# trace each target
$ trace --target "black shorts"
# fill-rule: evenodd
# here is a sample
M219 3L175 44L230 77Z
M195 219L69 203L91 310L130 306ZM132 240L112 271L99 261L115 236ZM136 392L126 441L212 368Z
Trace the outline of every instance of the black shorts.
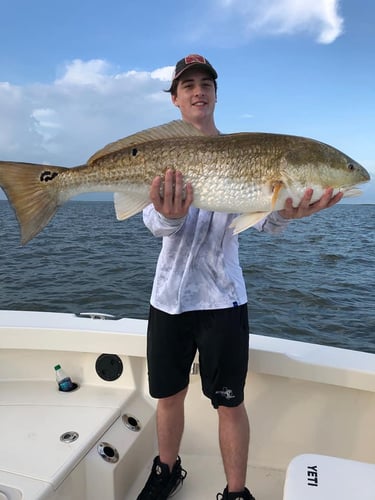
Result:
M221 405L231 407L237 406L244 400L244 387L248 366L249 344L249 333L247 303L243 305L226 309L194 311L182 313L177 315L170 315L151 306L149 316L147 339L147 355L150 395L155 398L163 398L171 396L183 390L189 383L191 366L197 351L199 352L199 365L203 392L211 401L215 408Z

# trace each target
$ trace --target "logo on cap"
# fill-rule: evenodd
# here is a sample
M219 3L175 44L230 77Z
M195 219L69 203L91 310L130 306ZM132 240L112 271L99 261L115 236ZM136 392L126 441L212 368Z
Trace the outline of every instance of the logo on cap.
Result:
M207 63L206 59L202 56L200 55L195 54L185 57L185 63L188 64L196 63L207 64Z

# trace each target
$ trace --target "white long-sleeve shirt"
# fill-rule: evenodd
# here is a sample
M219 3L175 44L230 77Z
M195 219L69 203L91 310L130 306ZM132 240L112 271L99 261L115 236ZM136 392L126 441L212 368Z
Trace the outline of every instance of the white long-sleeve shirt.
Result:
M167 219L154 209L152 204L143 210L143 222L155 236L163 238L162 247L157 264L151 297L152 306L170 314L177 314L188 311L227 308L247 303L246 287L239 261L238 248L238 238L229 227L236 215L218 212L212 212L190 207L187 216L181 219ZM254 227L259 231L274 233L281 232L289 222L274 212Z

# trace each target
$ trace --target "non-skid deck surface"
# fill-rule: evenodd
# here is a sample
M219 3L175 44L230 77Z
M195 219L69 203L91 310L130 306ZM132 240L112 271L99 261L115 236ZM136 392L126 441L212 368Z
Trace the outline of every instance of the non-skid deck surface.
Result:
M216 494L223 491L226 484L222 465L220 457L214 457L191 455L181 455L182 464L183 468L187 470L187 476L182 487L173 497L174 500L216 500ZM249 466L248 471L248 479L247 484L253 494L257 500L282 500L283 495L284 471ZM150 463L139 475L136 479L131 489L124 500L135 500L143 487L149 474L152 464Z

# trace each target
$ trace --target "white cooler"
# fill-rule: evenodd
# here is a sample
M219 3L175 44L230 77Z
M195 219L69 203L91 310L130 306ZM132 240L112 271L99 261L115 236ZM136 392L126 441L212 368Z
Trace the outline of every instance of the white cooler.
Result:
M287 470L284 488L283 500L375 500L375 464L360 462L328 456L311 454L304 454L295 457L290 463Z

